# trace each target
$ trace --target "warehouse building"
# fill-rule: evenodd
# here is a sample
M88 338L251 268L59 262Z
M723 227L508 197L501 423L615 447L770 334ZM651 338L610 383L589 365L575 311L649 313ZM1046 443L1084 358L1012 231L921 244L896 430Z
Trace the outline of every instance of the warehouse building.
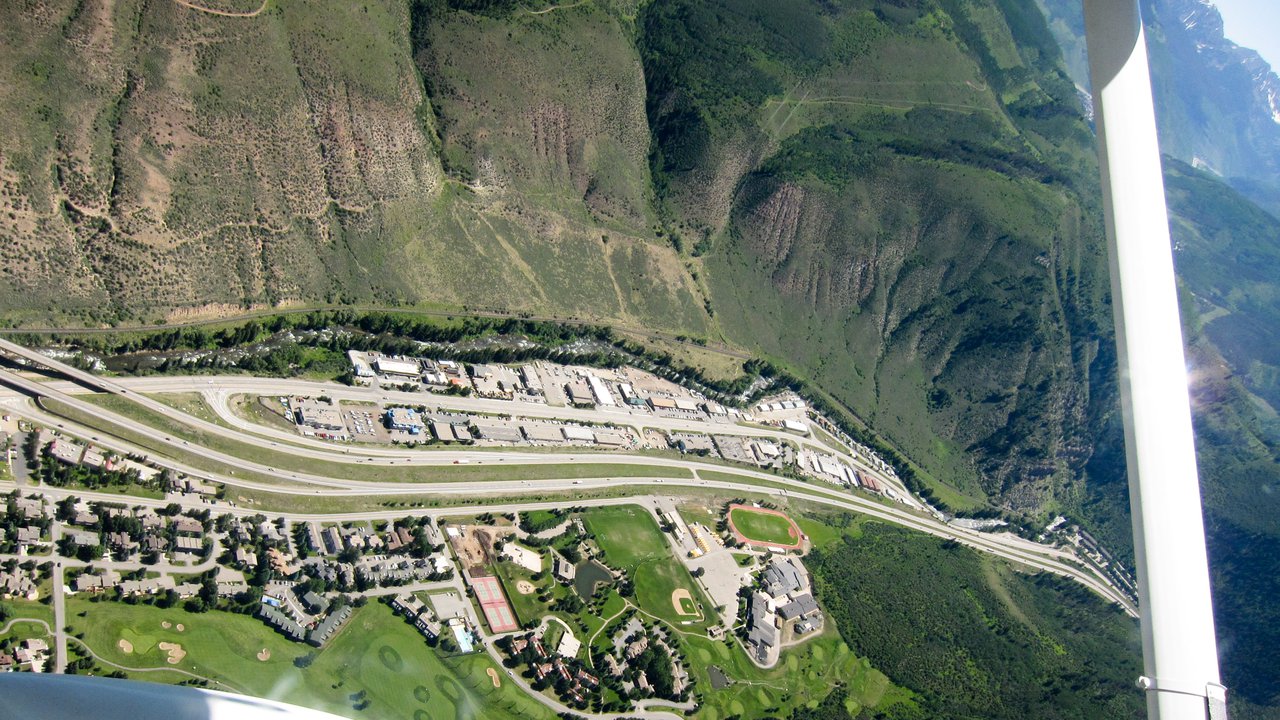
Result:
M373 364L379 374L390 377L398 377L416 379L420 376L421 368L418 361L410 359L392 359L384 357L378 357Z

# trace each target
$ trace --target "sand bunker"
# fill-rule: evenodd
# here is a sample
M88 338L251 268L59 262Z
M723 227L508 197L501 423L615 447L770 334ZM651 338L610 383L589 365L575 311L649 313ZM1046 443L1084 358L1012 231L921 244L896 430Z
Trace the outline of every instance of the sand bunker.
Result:
M172 625L169 621L162 621L161 626L165 629L169 629L173 626Z
M523 580L518 580L516 586L516 588L519 593L523 595L530 595L536 593L536 587L531 582Z
M264 662L270 659L271 653L269 649L263 648L256 656L258 660Z
M122 638L118 640L117 647L123 652L127 654L131 654L134 648L131 642Z
M170 664L177 664L183 660L187 654L180 644L165 642L160 642L157 647L162 651L168 654L167 662Z
M494 688L499 688L501 685L500 677L496 669L489 667L486 671L492 682Z
M175 629L179 632L184 632L185 628L183 624L179 623L180 624L177 624Z
M688 589L681 588L673 591L671 595L671 601L677 614L684 616L697 616L696 606Z

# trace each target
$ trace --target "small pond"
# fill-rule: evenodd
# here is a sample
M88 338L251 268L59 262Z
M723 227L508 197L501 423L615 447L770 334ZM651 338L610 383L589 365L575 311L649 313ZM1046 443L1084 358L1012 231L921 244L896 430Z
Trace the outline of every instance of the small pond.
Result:
M732 683L721 669L714 665L712 665L707 668L711 686L714 689L722 689L727 687Z
M575 571L574 590L584 600L588 600L594 593L598 583L611 583L613 578L607 567L594 560L586 560L576 566Z

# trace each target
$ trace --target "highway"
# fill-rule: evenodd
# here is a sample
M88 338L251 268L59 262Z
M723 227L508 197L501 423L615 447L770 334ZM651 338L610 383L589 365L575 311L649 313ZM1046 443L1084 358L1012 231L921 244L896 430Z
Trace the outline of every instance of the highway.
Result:
M396 483L357 482L337 476L279 470L256 462L164 437L156 429L83 401L58 389L55 383L36 382L7 371L0 371L0 381L29 395L52 398L69 405L88 416L148 436L184 455L197 455L247 473L281 479L283 484L206 471L155 454L117 438L105 437L103 430L77 425L9 399L5 403L16 412L44 425L60 426L116 453L146 455L179 472L223 484L284 494L382 496L423 493L470 497L617 488L630 485L707 488L736 493L770 493L865 514L939 537L957 540L971 547L1030 567L1073 578L1133 614L1134 608L1126 596L1093 568L1081 568L1072 553L1007 535L992 535L956 528L902 508L883 505L867 498L766 473L676 459L634 455L501 453L497 461L522 464L575 462L575 458L594 463L621 463L684 468L692 474L690 478L637 477L621 479L605 477L568 480ZM480 462L495 462L495 452L453 451L422 453L374 449L357 457L318 440L322 447L291 447L295 454L313 459L337 462L368 462L437 465L464 458ZM265 438L193 418L113 381L107 381L74 369L57 369L82 381L125 396L184 424L200 424L202 431L215 427L219 435L241 442L262 444ZM0 339L0 348L47 365L56 362ZM700 469L741 476L742 482L704 479L697 473ZM308 394L333 394L339 386L314 384ZM177 386L189 391L201 378L161 378L187 382ZM275 389L277 395L288 381L267 380ZM378 517L379 513L355 513L351 519ZM510 509L528 508L532 504L519 502ZM290 443L272 444L273 449L284 450ZM404 511L387 513L385 517L403 516ZM761 487L760 480L781 487ZM340 519L342 515L323 515L329 519ZM120 495L106 495L119 503ZM307 517L290 513L292 520ZM254 378L234 378L241 383ZM410 395L420 403L422 395Z
M665 431L705 433L719 430L728 434L792 442L835 455L897 490L903 498L912 498L900 482L853 456L844 448L831 446L816 438L753 425L708 422L691 418L667 417L629 408L594 410L569 407L551 407L543 404L468 397L443 397L371 387L363 388L301 380L236 376L206 377L161 376L134 378L107 378L89 373L0 337L0 350L72 378L80 386L130 398L141 406L170 419L228 439L243 440L243 431L285 443L275 448L288 452L298 445L334 452L333 443L250 423L228 411L219 411L219 417L241 432L190 415L147 396L146 393L181 392L217 393L224 401L212 404L225 410L225 398L233 394L327 396L339 400L425 405L451 410L594 423L609 421L639 429L646 427ZM429 464L446 464L461 458L482 458L493 453L466 453L454 456L443 453L407 457L403 452L371 448L364 452L371 462L383 459ZM546 455L530 454L520 459L535 463ZM65 393L74 392L75 384L56 386ZM519 456L504 452L510 458Z
M1036 544L1011 535L992 535L957 528L928 517L852 494L838 494L795 480L758 473L745 474L784 485L786 489L763 487L754 483L703 479L699 475L689 479L654 477L636 477L623 480L605 477L565 480L404 483L368 483L329 477L300 474L297 479L324 484L324 489L264 483L196 469L175 461L161 460L161 464L187 474L236 487L244 487L283 494L308 495L385 497L410 494L436 494L472 498L496 495L506 497L534 492L571 492L597 489L614 490L624 486L655 486L703 488L743 494L766 493L861 513L942 538L955 540L977 549L1030 567L1072 578L1133 614L1135 610L1127 597L1091 568L1083 569L1073 564L1075 556L1060 549ZM432 514L460 512L457 506L446 510L401 510L314 514L269 512L254 508L218 507L219 511L243 515L283 516L296 521L331 521L398 518L408 514ZM102 436L101 432L61 421L75 434L98 433L98 445L117 453L147 454L145 450L113 438ZM474 505L477 511L503 512L562 507L564 502L522 503ZM141 499L110 493L93 493L85 491L59 491L47 487L45 495L64 496L68 494L110 502L130 501L145 505ZM60 419L29 408L13 408L34 421L56 426ZM574 500L577 505L622 504L627 499ZM260 470L263 466L224 455L236 466ZM204 501L192 500L189 506L210 510ZM184 451L208 452L198 448L184 446ZM161 506L163 501L150 501Z

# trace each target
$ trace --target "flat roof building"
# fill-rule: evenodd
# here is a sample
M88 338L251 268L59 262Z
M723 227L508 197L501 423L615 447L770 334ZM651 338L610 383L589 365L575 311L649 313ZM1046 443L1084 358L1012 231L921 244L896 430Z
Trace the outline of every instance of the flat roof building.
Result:
M386 416L388 424L391 429L415 435L422 434L425 429L424 421L416 411L410 408L392 408L387 411Z
M348 350L348 356L353 368L353 372L356 377L369 378L373 377L375 374L366 357L362 352L354 350Z
M527 389L530 394L542 395L544 389L542 381L533 365L526 365L521 368L521 376Z
M676 409L676 404L674 400L668 397L650 397L648 401L651 407L655 410L672 410Z
M345 426L341 416L341 412L333 405L308 398L291 404L296 424L319 429L337 431L345 431Z
M421 370L420 365L416 360L397 360L384 357L380 357L374 361L374 366L378 373L385 375L399 376L417 378L420 374Z
M784 420L782 424L784 429L806 435L809 433L809 429L806 424L795 420Z
M563 437L559 427L555 425L542 423L529 423L521 426L521 430L527 440L534 442L538 442L559 443L563 441Z
M626 404L636 406L643 405L644 401L635 391L633 385L629 383L620 383L618 386L620 394Z
M676 398L674 401L675 408L678 410L688 412L697 412L699 407L698 403L694 400L683 398Z
M520 430L516 427L493 425L477 425L478 434L480 439L486 440L506 442L519 442L523 440Z
M553 576L566 583L573 582L576 577L576 567L562 556L555 554L553 568Z
M599 445L611 447L620 447L626 444L627 438L623 433L611 430L602 430L595 432L595 442Z
M588 372L585 377L596 402L599 406L613 407L617 404L604 381L594 374Z
M574 441L595 442L595 435L593 431L585 427L569 425L567 425L560 428L565 440L570 441Z
M436 421L431 423L432 432L437 439L443 442L452 442L456 439L451 424L444 422Z
M576 407L594 407L595 403L590 387L586 381L579 379L566 384L566 391L572 405Z

